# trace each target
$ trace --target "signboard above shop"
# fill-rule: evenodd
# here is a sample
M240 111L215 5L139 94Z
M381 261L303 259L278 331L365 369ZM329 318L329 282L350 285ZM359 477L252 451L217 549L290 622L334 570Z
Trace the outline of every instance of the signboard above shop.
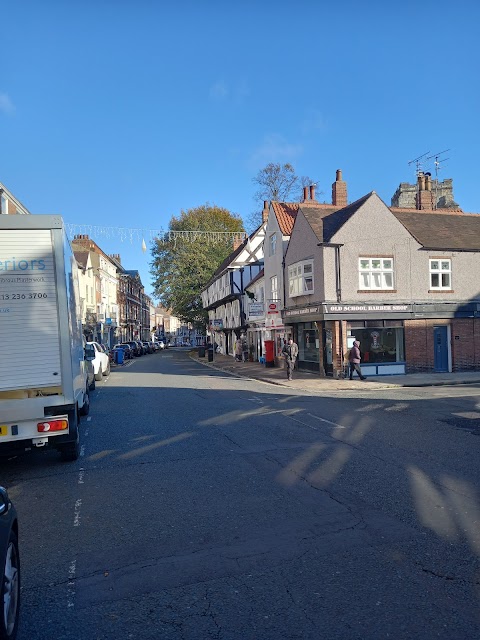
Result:
M248 313L249 317L257 316L263 317L264 313L264 304L262 303L250 303L248 306Z
M384 313L399 313L412 311L412 304L323 304L323 312L326 314L339 314L337 313L354 314L377 313L379 312Z

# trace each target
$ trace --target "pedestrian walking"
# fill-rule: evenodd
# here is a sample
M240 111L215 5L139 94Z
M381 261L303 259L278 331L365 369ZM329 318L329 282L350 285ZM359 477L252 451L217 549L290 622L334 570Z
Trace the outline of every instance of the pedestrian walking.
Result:
M350 350L349 355L349 379L353 381L353 374L355 370L362 381L367 378L362 373L360 364L361 360L360 345L359 341L353 341L353 346Z
M235 345L235 359L238 363L242 361L242 342L240 338L238 338Z
M293 380L292 375L295 364L296 359L298 355L298 345L292 340L294 339L289 339L288 343L284 344L282 351L282 355L284 355L286 363L287 371L287 380Z

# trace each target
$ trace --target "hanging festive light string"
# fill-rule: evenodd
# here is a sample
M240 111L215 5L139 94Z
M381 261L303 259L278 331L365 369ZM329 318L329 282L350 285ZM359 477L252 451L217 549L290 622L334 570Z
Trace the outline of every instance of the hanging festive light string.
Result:
M167 242L181 240L184 242L191 242L200 239L213 243L224 242L230 242L236 239L244 240L246 237L246 232L223 231L181 230L148 229L113 227L108 227L85 224L76 224L66 223L66 228L69 238L72 239L77 235L88 235L91 239L100 238L112 239L119 238L122 243L128 241L132 244L138 242L142 242L142 251L147 251L145 237L151 242L154 240L161 242Z

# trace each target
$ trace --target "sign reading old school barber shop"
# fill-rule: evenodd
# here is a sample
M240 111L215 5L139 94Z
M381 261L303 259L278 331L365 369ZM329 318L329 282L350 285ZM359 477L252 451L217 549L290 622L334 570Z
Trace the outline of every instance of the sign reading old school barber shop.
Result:
M323 307L324 314L353 314L384 313L395 313L412 312L412 304L388 304L384 305L378 304L324 304Z

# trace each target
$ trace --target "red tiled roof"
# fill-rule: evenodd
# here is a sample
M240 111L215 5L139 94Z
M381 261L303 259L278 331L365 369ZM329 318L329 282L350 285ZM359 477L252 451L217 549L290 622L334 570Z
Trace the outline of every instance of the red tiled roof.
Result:
M299 203L288 203L272 201L271 204L279 225L282 236L290 236L294 225L295 220L299 207Z
M312 208L317 210L318 213L321 209L325 211L324 216L339 208L331 204L324 203L320 203L315 200L308 200L300 203L289 203L274 201L271 202L274 212L277 218L282 235L287 236L291 235L295 221L299 208L306 209Z

